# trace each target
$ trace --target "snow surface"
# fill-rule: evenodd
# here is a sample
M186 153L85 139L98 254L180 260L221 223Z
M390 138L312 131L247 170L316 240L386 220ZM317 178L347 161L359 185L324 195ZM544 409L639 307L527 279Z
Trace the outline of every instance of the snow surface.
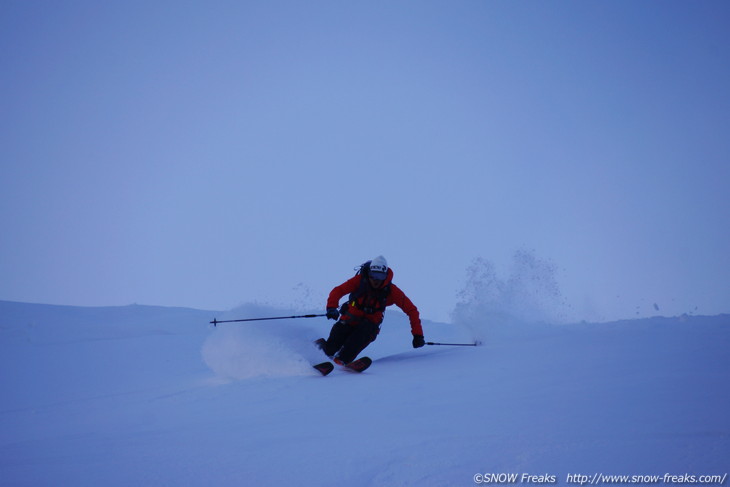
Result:
M109 308L77 308L0 301L0 486L279 486L469 486L477 473L554 474L557 484L567 484L567 474L724 474L730 470L730 315L657 318L598 324L527 324L507 317L463 318L456 325L423 321L427 341L484 341L481 347L429 346L413 351L406 315L389 310L380 337L365 352L376 361L360 376L338 370L322 378L309 364L323 359L310 341L327 334L331 323L321 318L210 325L209 320L293 314L285 310L250 305L225 313L188 309L133 306Z

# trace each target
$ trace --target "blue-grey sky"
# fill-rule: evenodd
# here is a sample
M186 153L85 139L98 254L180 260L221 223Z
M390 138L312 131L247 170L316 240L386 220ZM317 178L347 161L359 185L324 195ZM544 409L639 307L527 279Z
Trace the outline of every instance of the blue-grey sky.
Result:
M224 310L250 301L323 307L328 291L351 275L353 266L382 253L390 261L397 282L429 319L448 320L472 260L481 256L508 276L511 255L522 248L554 263L563 295L576 319L611 319L655 314L654 302L663 314L730 312L730 3L723 1L328 1L8 1L0 4L0 299L75 305L155 304Z

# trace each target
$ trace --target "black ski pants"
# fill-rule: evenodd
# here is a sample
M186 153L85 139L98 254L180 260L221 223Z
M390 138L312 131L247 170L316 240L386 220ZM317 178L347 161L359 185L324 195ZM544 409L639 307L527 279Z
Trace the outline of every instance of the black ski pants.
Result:
M346 322L338 321L333 326L324 348L325 353L330 356L338 355L339 359L346 363L353 361L361 351L365 349L371 342L375 340L379 332L379 326L367 320L361 320L354 322Z

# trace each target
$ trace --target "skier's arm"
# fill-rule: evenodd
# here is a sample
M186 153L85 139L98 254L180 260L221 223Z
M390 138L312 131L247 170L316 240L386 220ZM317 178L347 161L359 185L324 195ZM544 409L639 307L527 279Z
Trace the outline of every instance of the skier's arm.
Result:
M359 285L360 275L356 275L342 284L333 288L328 297L326 308L339 308L339 302L342 297L355 291Z
M391 284L391 291L390 296L392 303L399 307L409 318L411 327L412 335L417 336L423 336L423 331L421 323L419 311L412 301L407 297L403 291L394 284Z

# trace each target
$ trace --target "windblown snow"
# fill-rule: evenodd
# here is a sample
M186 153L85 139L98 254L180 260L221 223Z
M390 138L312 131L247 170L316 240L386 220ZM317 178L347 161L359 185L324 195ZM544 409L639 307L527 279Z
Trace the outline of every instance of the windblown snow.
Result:
M510 311L519 308L518 284L492 279L496 289L484 284L490 266L476 263L480 289L464 293L451 324L423 321L427 341L445 342L483 341L480 347L429 346L413 350L406 316L389 310L380 336L366 351L375 361L364 374L355 375L336 370L329 377L321 377L309 364L324 359L310 342L328 332L331 322L319 318L210 325L212 319L289 315L291 311L251 305L227 312L141 306L84 309L0 301L0 486L198 486L285 485L318 486L464 486L517 474L521 484L532 475L562 485L581 478L574 475L725 475L730 469L730 315L660 317L610 323L550 324L544 307L532 304L529 313L518 318Z

